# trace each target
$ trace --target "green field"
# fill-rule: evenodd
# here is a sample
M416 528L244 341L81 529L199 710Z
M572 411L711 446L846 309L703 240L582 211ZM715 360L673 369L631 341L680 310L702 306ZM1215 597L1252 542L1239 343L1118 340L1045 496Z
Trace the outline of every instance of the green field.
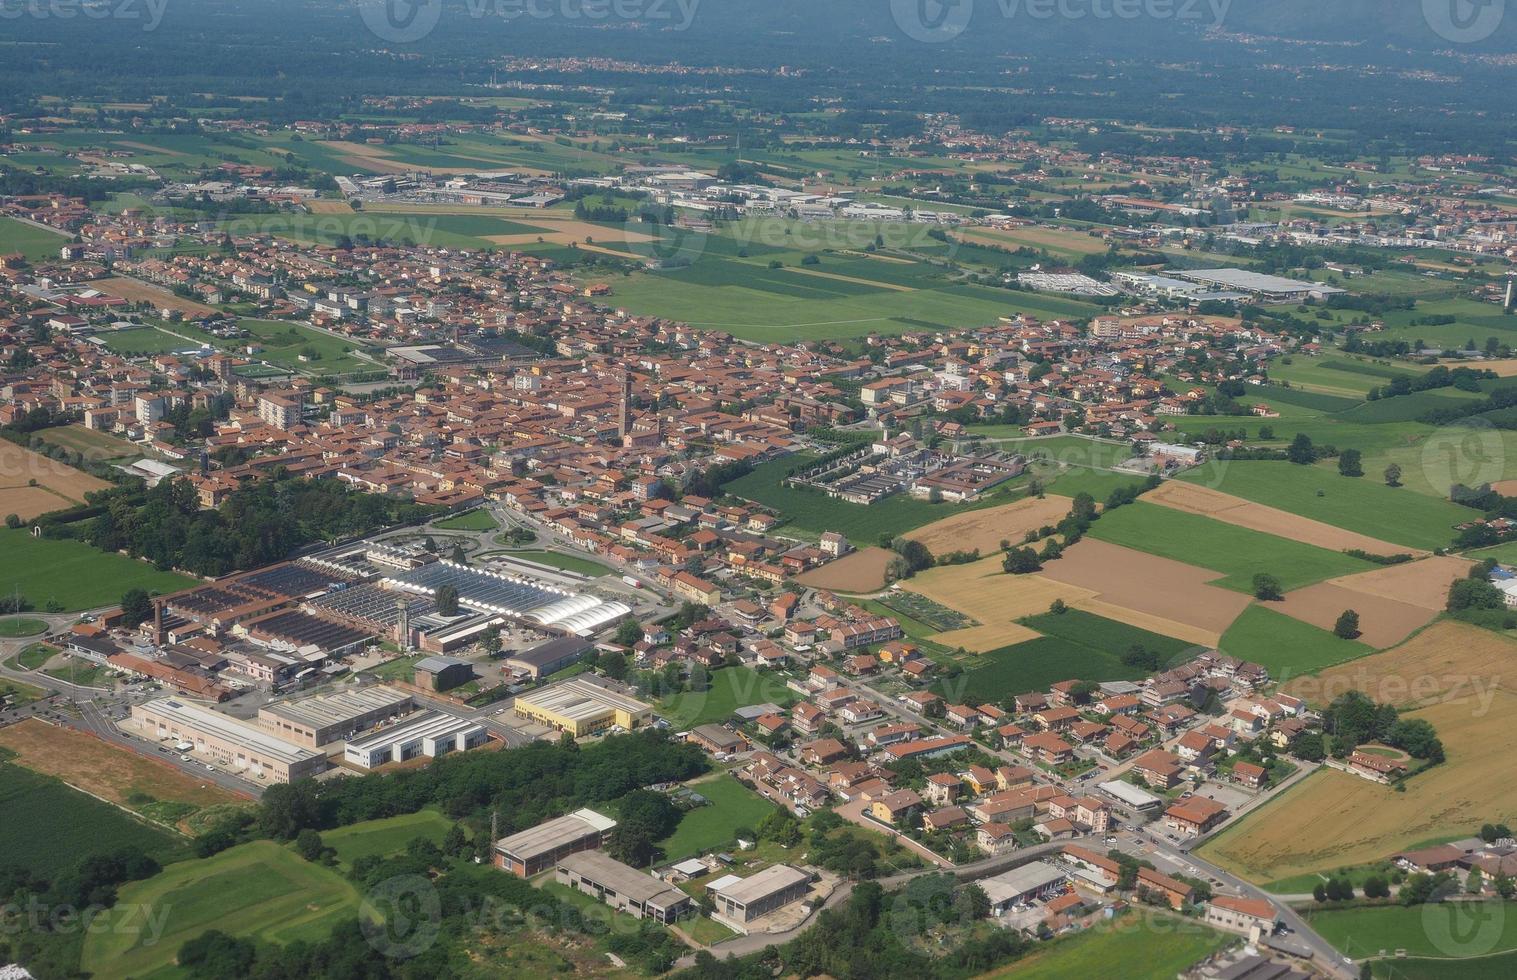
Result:
M70 240L64 233L47 230L9 217L0 217L0 254L20 253L30 262L58 259L61 246Z
M1332 633L1260 605L1251 605L1237 618L1220 639L1219 650L1229 655L1266 666L1276 682L1305 673L1313 673L1326 667L1372 653L1374 648L1357 640L1342 640Z
M755 828L776 806L764 799L728 774L693 784L690 788L711 801L711 805L699 807L685 813L674 833L659 844L667 860L675 861L699 854L733 840L734 827Z
M938 679L932 689L953 703L993 703L1013 695L1042 690L1059 681L1079 679L1097 682L1117 680L1136 680L1144 676L1144 670L1120 663L1121 649L1110 650L1056 637L1044 636L991 651L966 663L966 670L959 677Z
M1343 477L1323 466L1303 466L1286 462L1220 461L1202 465L1184 475L1182 479L1403 546L1430 550L1448 545L1454 537L1453 525L1469 520L1472 511L1448 501L1383 485L1369 470L1364 478Z
M9 618L0 618L0 638L16 638L33 636L46 632L49 624L42 620L26 617L11 617Z
M81 967L94 976L104 978L140 977L171 966L182 943L211 929L231 934L277 944L323 939L337 922L356 914L360 901L356 888L334 871L305 861L288 848L269 841L256 841L226 850L210 858L186 861L170 866L153 878L121 887L116 907L102 917L109 925L91 931L85 942ZM131 926L125 916L140 915L143 907L159 909L166 917L162 935L156 939Z
M85 661L81 658L70 655L66 657L63 664L44 670L43 674L49 677L82 687L110 688L114 685L115 673L108 668Z
M591 577L597 577L613 573L612 569L594 561L574 555L553 551L537 549L494 553L504 557L512 557L553 567Z
M0 763L0 853L5 863L18 864L40 875L50 875L75 865L82 857L135 845L162 862L177 860L186 855L184 838L131 816L122 810L72 788L58 780L12 764Z
M444 530L481 531L494 530L499 524L488 511L483 509L477 509L449 517L434 522L432 526Z
M181 590L194 584L194 580L171 572L160 571L147 563L100 551L80 542L68 540L38 539L19 529L0 529L0 593L8 594L17 589L38 608L54 599L67 611L77 611L116 604L127 589L142 588L152 593L166 593Z
M355 357L352 352L358 349L356 344L304 325L281 321L239 320L239 325L247 329L263 350L251 356L294 371L321 375L373 370L379 367L375 363Z
M1304 915L1313 929L1340 950L1356 958L1377 955L1382 949L1391 955L1403 948L1409 955L1454 958L1517 950L1517 903L1471 903L1445 902L1434 905L1406 907L1398 905L1313 911Z
M100 335L109 349L126 357L153 355L199 349L200 343L152 326L145 326L137 329L115 330ZM176 330L183 329L176 326Z
M1089 536L1140 551L1215 570L1223 576L1214 584L1251 594L1253 575L1263 572L1275 575L1287 591L1334 577L1373 569L1373 564L1344 554L1139 500L1134 504L1106 513L1091 526Z
M1454 960L1409 957L1405 959L1376 960L1371 964L1372 976L1378 980L1508 980L1517 974L1517 951L1487 956Z
M1021 622L1042 634L1118 655L1134 645L1140 645L1159 654L1161 664L1166 663L1192 649L1194 645L1182 640L1145 630L1078 609L1068 609L1063 614L1047 613L1024 618Z
M1032 954L986 976L986 980L1071 980L1078 978L1121 977L1125 980L1171 980L1202 959L1238 939L1203 926L1195 921L1139 908L1089 930L1037 946Z
M328 831L322 834L324 844L335 849L340 865L350 868L356 859L368 856L388 857L404 852L408 843L414 838L421 837L439 844L454 824L437 810L425 809L415 813L358 823Z
M784 678L772 672L760 672L744 666L723 667L711 672L709 689L705 691L685 691L664 702L659 711L678 729L687 729L701 724L726 721L738 707L770 702L786 707L798 700L798 695L785 686Z

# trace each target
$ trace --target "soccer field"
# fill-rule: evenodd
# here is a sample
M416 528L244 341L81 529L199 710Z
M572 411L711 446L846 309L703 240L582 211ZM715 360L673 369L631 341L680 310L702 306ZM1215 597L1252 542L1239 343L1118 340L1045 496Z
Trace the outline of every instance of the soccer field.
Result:
M0 593L9 594L18 589L36 608L44 608L47 601L56 600L67 611L85 610L118 603L125 590L142 588L152 593L168 593L189 587L195 580L170 572L160 571L148 563L97 550L79 541L38 539L19 529L0 529Z

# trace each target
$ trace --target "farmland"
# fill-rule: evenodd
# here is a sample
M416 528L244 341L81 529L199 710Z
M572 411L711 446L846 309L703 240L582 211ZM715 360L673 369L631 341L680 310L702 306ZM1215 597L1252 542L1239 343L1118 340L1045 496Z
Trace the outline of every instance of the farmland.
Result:
M436 810L424 809L417 812L340 827L323 834L323 843L334 849L340 865L350 869L356 859L369 856L388 857L403 852L410 841L419 837L439 844L454 824Z
M137 458L142 455L142 450L133 443L106 433L86 428L81 425L72 424L65 426L49 428L38 433L44 442L76 452L90 460L100 462Z
M1169 980L1235 939L1193 921L1139 907L1117 919L1038 947L1033 953L985 976L987 980L1065 980L1077 977L1122 977L1126 980Z
M1405 950L1408 955L1435 957L1479 956L1517 950L1517 903L1495 905L1479 902L1444 902L1436 905L1405 907L1397 905L1372 908L1329 909L1307 913L1306 918L1311 927L1345 954L1360 958Z
M1019 545L1027 533L1047 525L1057 524L1068 512L1071 501L1057 495L1042 498L1030 497L1000 506L961 513L909 532L906 537L921 542L935 555L956 551L980 550L984 556L998 551L1003 540Z
M796 582L807 587L852 593L873 592L886 586L888 567L896 556L892 550L876 547L870 547L852 553L797 577Z
M1287 692L1323 705L1348 689L1361 690L1375 700L1405 708L1430 704L1448 695L1467 696L1489 690L1499 690L1517 694L1517 642L1491 631L1453 621L1440 621L1397 647L1358 661L1323 671L1317 678L1304 679L1287 687ZM1471 686L1473 679L1481 683L1478 691Z
M732 841L736 827L756 828L775 807L731 776L724 774L689 785L692 790L709 800L711 805L698 807L685 813L674 833L659 844L667 860L674 861L693 856Z
M64 234L52 231L8 217L0 217L0 254L20 253L29 261L35 262L59 257L59 248L69 240Z
M167 593L188 587L194 581L174 573L160 571L147 563L99 551L81 542L66 540L38 539L19 529L0 529L0 592L9 593L18 588L39 609L49 600L60 604L63 611L76 611L106 606L118 602L123 592L132 588L142 588L150 592Z
M1279 681L1373 653L1371 646L1358 641L1341 639L1328 631L1279 613L1263 605L1254 605L1245 610L1221 638L1219 649L1230 656L1260 664L1269 669L1272 678Z
M967 616L982 625L937 634L931 639L948 647L964 647L971 651L988 653L1039 636L1036 632L1016 621L1022 617L1042 614L1056 599L1074 605L1090 597L1091 592L1051 582L1041 576L1009 576L1002 571L1000 556L994 555L969 564L939 567L922 572L901 586L906 591L916 593Z
M168 909L163 935L154 938L132 929L108 927L91 931L85 941L81 967L95 976L106 978L141 976L170 966L182 943L211 929L277 944L324 938L336 923L357 913L360 898L355 887L334 871L305 861L287 847L261 840L234 847L210 858L186 861L169 866L152 878L122 886L116 907L101 917L109 921L146 906Z
M84 503L86 493L110 488L111 484L60 462L9 442L0 442L0 515L16 514L23 520L29 520L45 513Z
M708 690L690 690L679 693L662 705L659 711L679 729L691 728L702 724L727 721L737 708L760 703L772 702L783 707L798 701L798 696L786 686L783 678L771 672L760 672L739 665L710 671Z

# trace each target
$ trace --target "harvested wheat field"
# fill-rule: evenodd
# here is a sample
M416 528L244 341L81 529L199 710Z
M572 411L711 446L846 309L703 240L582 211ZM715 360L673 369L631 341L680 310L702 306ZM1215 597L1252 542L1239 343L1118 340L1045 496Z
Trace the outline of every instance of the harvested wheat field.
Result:
M1428 554L1254 502L1206 487L1172 479L1144 495L1143 500L1149 502L1299 542L1337 551L1360 550L1376 555L1413 554Z
M166 289L128 277L113 277L91 283L91 287L108 294L120 297L132 302L152 303L157 308L175 310L190 316L203 316L218 312L215 308L183 298Z
M1410 708L1445 700L1477 708L1493 687L1517 696L1517 642L1495 632L1455 621L1446 620L1437 623L1397 647L1325 670L1315 677L1300 677L1286 686L1288 692L1322 705L1348 690L1360 690L1379 702Z
M1156 556L1086 537L1065 551L1062 558L1046 563L1041 576L1095 593L1101 607L1083 603L1082 608L1150 630L1194 642L1216 647L1221 635L1252 601L1248 595L1206 584L1218 577L1216 571Z
M1495 492L1503 496L1517 496L1517 479L1497 481L1490 486Z
M330 200L309 200L304 203L308 211L313 214L339 214L346 215L355 213L352 208L346 201Z
M1002 540L1021 545L1027 533L1047 525L1055 525L1067 515L1070 505L1068 498L1050 495L1042 499L1031 497L1009 504L957 514L907 533L904 537L920 542L936 555L977 549L986 556L999 551Z
M110 488L110 484L86 473L12 443L0 441L0 515L15 514L24 520L85 502L85 493Z
M1357 638L1370 646L1382 649L1396 645L1433 619L1437 612L1422 606L1360 591L1329 582L1324 582L1287 593L1283 601L1268 603L1269 608L1331 632L1344 610L1353 610L1359 614L1361 635Z
M1442 702L1408 715L1432 723L1445 747L1448 761L1407 779L1404 792L1344 772L1323 769L1198 849L1198 855L1260 883L1297 875L1378 861L1420 842L1461 832L1472 832L1489 813L1504 816L1517 812L1517 780L1492 778L1492 747L1511 744L1517 736L1517 696L1504 692L1490 692L1489 701L1461 700Z
M1462 558L1440 556L1331 579L1329 583L1353 590L1422 607L1436 612L1445 609L1449 587L1453 582L1465 578L1474 563Z
M1037 637L1038 633L1016 622L1021 617L1045 613L1056 598L1080 608L1094 596L1090 591L1052 581L1039 574L1016 576L1006 574L1001 567L1001 556L996 554L974 563L936 568L921 573L901 586L973 618L982 625L937 634L933 638L935 642L976 652L987 652Z
M858 551L826 564L795 579L797 583L807 587L847 593L865 593L878 591L886 586L886 573L890 563L896 556L892 550L874 547Z

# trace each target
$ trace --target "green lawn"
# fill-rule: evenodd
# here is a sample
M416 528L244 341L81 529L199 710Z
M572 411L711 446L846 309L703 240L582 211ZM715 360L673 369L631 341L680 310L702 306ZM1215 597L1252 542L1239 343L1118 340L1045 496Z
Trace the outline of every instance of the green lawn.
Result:
M1112 649L1058 637L1044 636L995 650L973 659L960 676L937 680L931 688L954 704L995 702L1012 695L1047 689L1054 682L1077 679L1098 682L1116 680L1137 680L1146 673L1141 669L1123 664L1119 657L1125 647Z
M1517 951L1487 956L1455 960L1445 959L1415 958L1379 960L1372 962L1372 976L1378 980L1508 980L1517 974Z
M1357 640L1344 640L1327 631L1261 605L1248 606L1220 638L1219 648L1223 653L1266 666L1275 680L1316 672L1329 666L1373 653L1373 648Z
M498 553L504 557L512 557L553 567L591 577L597 577L613 573L612 569L594 561L574 555L538 549Z
M674 861L702 853L732 841L734 828L740 827L755 828L775 808L775 804L764 799L729 775L722 776L694 784L691 789L710 800L712 805L700 807L685 813L674 833L659 844L667 860Z
M108 668L85 661L81 658L69 656L63 665L53 667L43 671L46 676L83 687L111 687L114 680L114 674Z
M1171 980L1190 966L1239 938L1212 930L1192 920L1139 908L1084 932L1040 945L1029 955L985 976L989 980L1072 980L1076 978L1121 977L1125 980Z
M61 604L64 611L77 611L116 604L127 589L142 588L152 593L166 593L181 590L194 584L194 580L171 572L160 571L147 563L100 551L78 541L32 538L24 529L0 529L0 594L9 594L16 588L39 609L52 599Z
M726 721L737 708L767 702L788 706L799 699L797 694L785 686L784 678L772 672L760 672L744 666L718 668L710 674L709 690L683 692L664 702L659 711L678 729L687 729L701 724Z
M38 635L47 631L49 625L44 621L38 619L23 617L0 618L0 638L18 638Z
M488 511L483 509L478 509L448 517L434 522L433 527L444 530L475 531L488 531L499 527L498 523Z
M8 699L11 706L22 706L42 699L47 696L48 692L42 689L5 678L0 678L0 703Z
M1448 545L1454 537L1453 525L1469 520L1473 512L1450 501L1386 486L1371 472L1364 478L1342 477L1332 469L1281 462L1245 461L1216 461L1187 472L1182 479L1212 487L1228 493L1403 546L1430 550Z
M367 669L363 672L372 675L383 681L396 680L410 682L414 676L414 665L426 655L416 654L394 658L374 667Z
M358 348L354 343L304 325L283 321L240 320L239 325L249 330L253 336L248 340L261 346L262 350L251 356L291 370L315 374L333 374L378 369L375 363L354 357L351 353Z
M350 867L357 858L368 856L388 857L403 852L412 839L421 837L439 844L454 824L437 810L425 809L415 813L354 824L322 833L323 842L337 851L337 860L345 867Z
M210 858L185 861L168 867L154 878L121 887L116 907L101 917L107 924L90 932L85 941L81 968L97 978L140 977L171 965L181 944L211 929L277 944L323 939L335 924L356 914L359 904L358 890L335 871L304 861L289 848L269 841L256 841L226 850ZM143 907L153 908L165 917L162 936L156 938L132 927L126 916L140 916Z
M186 855L184 838L133 817L118 808L76 790L58 780L14 764L0 763L0 851L6 863L17 864L46 877L70 867L87 855L105 853L127 846L137 846L161 861L178 860Z
M1253 575L1263 572L1275 575L1287 591L1330 578L1373 569L1373 564L1343 554L1140 500L1104 515L1091 526L1090 537L1220 572L1223 577L1214 584L1251 594Z
M1120 654L1135 644L1159 653L1161 664L1193 648L1193 643L1145 630L1077 609L1068 609L1063 614L1047 613L1024 618L1021 622L1046 636L1055 637L1101 650Z
M70 240L62 233L43 229L12 218L0 217L0 254L20 253L33 262L58 259L61 246Z
M1392 906L1315 911L1306 915L1307 922L1324 938L1346 954L1358 958L1404 949L1411 955L1456 958L1517 950L1517 902L1497 903L1469 903L1446 902L1436 905L1410 907Z

